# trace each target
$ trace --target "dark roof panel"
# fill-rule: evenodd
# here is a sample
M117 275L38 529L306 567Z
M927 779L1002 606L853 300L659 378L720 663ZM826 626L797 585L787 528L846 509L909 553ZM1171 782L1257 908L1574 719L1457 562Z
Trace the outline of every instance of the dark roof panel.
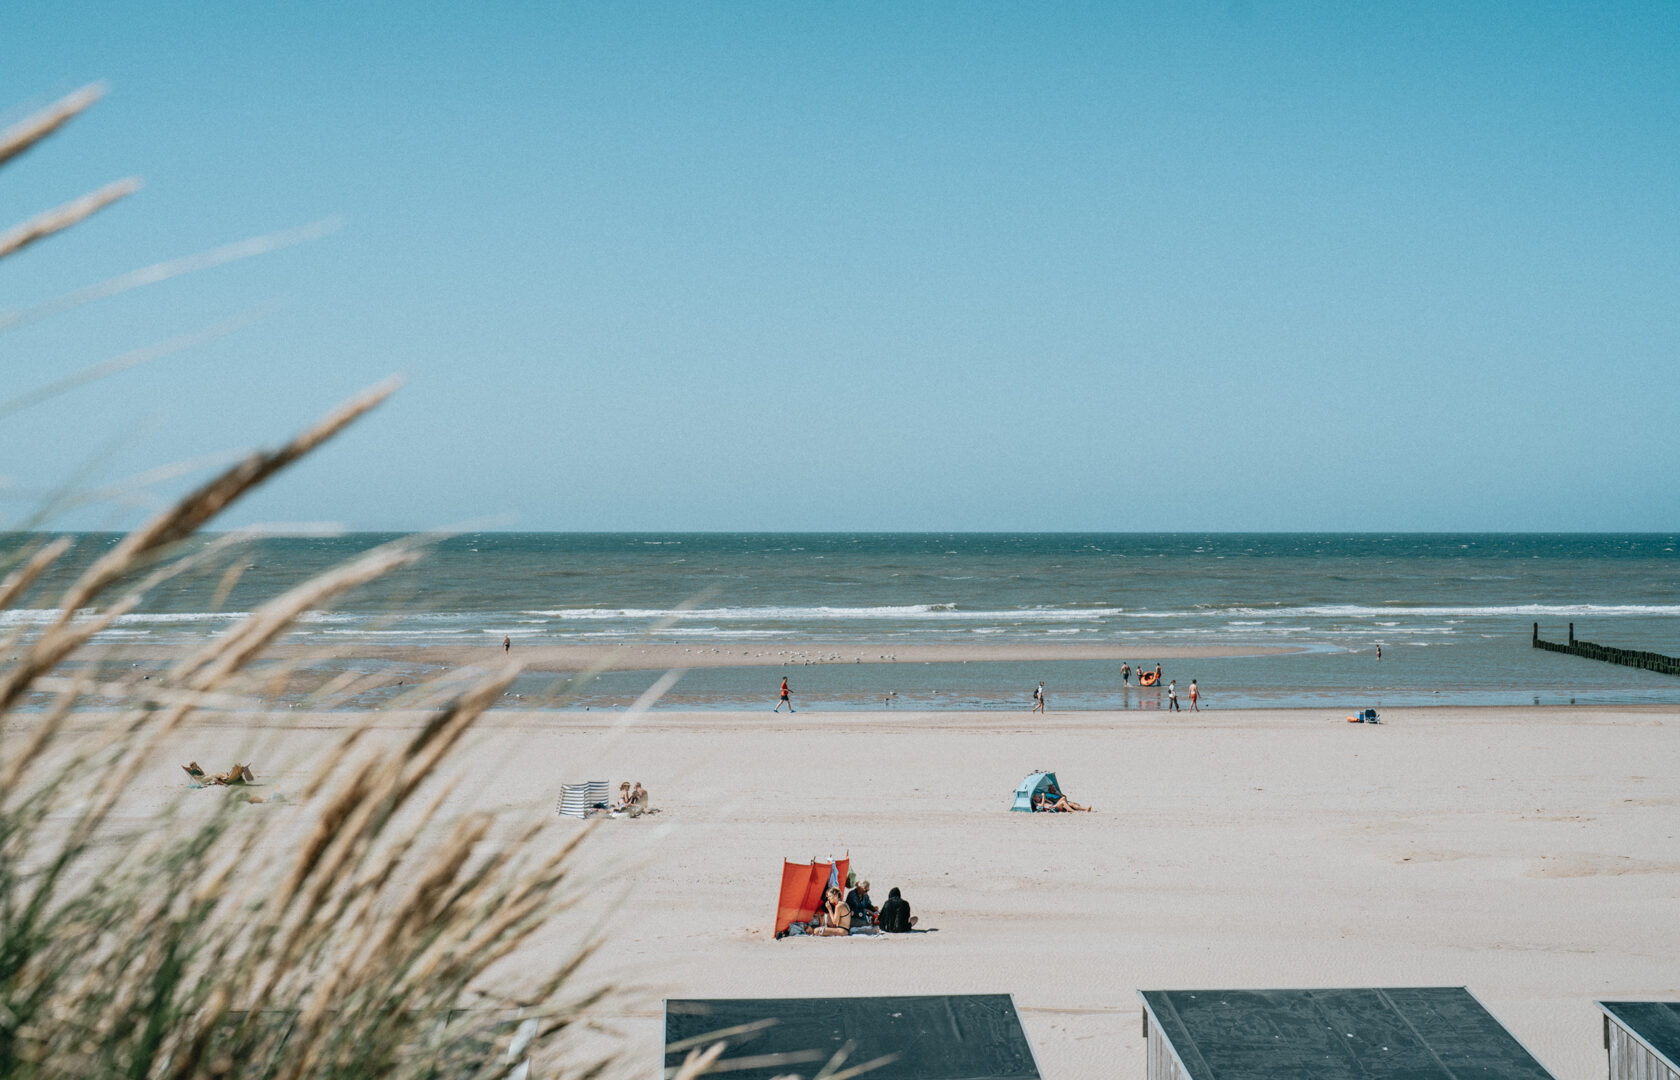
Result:
M865 1074L868 1080L1039 1080L1038 1069L1009 995L938 996L677 1000L666 1001L666 1038L666 1067L679 1066L690 1045L710 1045L709 1033L748 1028L726 1037L729 1046L717 1067L726 1068L731 1059L767 1059L748 1068L728 1068L728 1080L762 1080L783 1075L812 1076L849 1041L855 1044L846 1064L857 1065L892 1054L897 1059Z
M1142 991L1147 1008L1194 1080L1514 1080L1554 1080L1551 1076L1465 988L1163 991Z
M1599 1006L1614 1019L1666 1060L1671 1067L1680 1068L1680 1002L1647 1001L1643 1002L1620 1002L1600 1001Z

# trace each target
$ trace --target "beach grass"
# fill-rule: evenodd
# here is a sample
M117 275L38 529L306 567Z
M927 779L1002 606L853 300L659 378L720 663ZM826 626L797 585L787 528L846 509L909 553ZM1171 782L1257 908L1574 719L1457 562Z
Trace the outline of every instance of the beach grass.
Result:
M373 711L347 705L367 680L350 671L311 691L298 705L352 713L335 748L312 762L301 792L288 800L244 759L218 775L193 763L159 764L183 733L273 715L264 700L301 662L272 652L299 618L423 557L435 537L405 537L367 550L284 591L161 669L123 666L96 639L178 575L220 574L219 601L238 579L257 531L199 537L222 512L374 410L398 388L394 379L368 388L276 448L251 452L167 505L102 553L77 561L74 537L21 530L0 538L0 612L21 614L0 637L0 1078L507 1078L640 1073L618 1043L568 1039L593 1012L633 992L580 974L604 940L574 877L590 824L555 837L546 817L513 829L487 812L451 812L452 796L482 780L458 768L467 734L523 670L517 661L460 665ZM143 268L0 319L0 332L160 281L316 237L337 226L332 219ZM16 256L140 189L126 178L0 231L0 259ZM0 133L0 166L37 146L104 96L98 84L80 89ZM226 329L221 326L94 365L0 404L0 418ZM671 1076L688 1080L725 1068L723 1031L693 1046ZM848 1080L880 1063L849 1064L849 1045L826 1060L817 1080ZM538 933L569 916L571 946L523 954ZM81 495L62 491L27 522L33 531ZM132 794L174 787L162 810ZM167 479L183 471L173 467L142 474Z
M567 880L569 860L586 828L556 848L536 849L541 823L493 844L489 815L445 816L450 753L519 672L516 664L495 665L437 692L399 753L357 752L360 727L322 764L286 818L246 786L192 793L210 800L136 824L116 812L165 737L199 713L250 705L259 690L250 666L303 613L421 556L424 540L388 543L280 595L155 677L95 677L78 659L96 633L142 601L150 588L232 543L182 553L179 542L271 475L335 434L390 393L384 386L357 398L279 449L253 454L192 491L100 557L63 593L53 621L9 637L0 686L0 1076L489 1076L554 1040L604 989L576 994L569 985L587 945L516 998L483 990L483 976L577 899ZM14 607L66 552L67 541L42 539L9 554L13 569L0 587L0 609Z
M185 774L169 811L136 819L121 812L126 793L152 775L165 736L205 713L256 708L263 680L251 668L301 615L424 555L425 537L385 544L288 590L156 675L112 671L88 652L93 639L170 578L233 556L249 536L236 533L199 546L184 543L234 503L377 407L396 387L386 382L352 399L277 448L251 453L168 505L73 577L44 623L19 620L0 642L0 1077L481 1077L522 1075L532 1057L552 1052L583 1010L611 995L610 987L577 988L576 975L592 944L526 979L519 994L489 989L485 975L578 901L567 875L587 828L558 843L536 844L544 822L502 838L489 814L447 814L452 757L475 722L517 676L518 664L488 666L406 697L421 719L396 753L358 746L369 725L354 726L294 801L283 804L245 782L255 774L237 762L226 787L192 790ZM0 552L0 612L35 605L72 547L70 538L14 533L13 549ZM16 255L137 189L137 181L119 181L0 233L0 258ZM31 149L99 99L102 88L89 86L0 133L0 165ZM573 1074L593 1076L611 1064L603 1057Z

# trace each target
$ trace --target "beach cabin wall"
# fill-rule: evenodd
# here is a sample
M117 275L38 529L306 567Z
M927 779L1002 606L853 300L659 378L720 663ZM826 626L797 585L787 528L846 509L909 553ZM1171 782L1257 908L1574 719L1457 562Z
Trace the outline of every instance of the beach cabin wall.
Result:
M1680 1080L1680 1072L1674 1069L1637 1039L1633 1034L1607 1015L1604 1019L1605 1031L1605 1044L1608 1055L1610 1080Z
M1611 1080L1680 1080L1680 1066L1675 1059L1680 1056L1680 1003L1664 1002L1598 1002L1603 1012L1604 1045L1608 1055L1608 1075Z
M1170 1043L1159 1026L1150 1024L1149 1011L1146 1007L1143 1013L1143 1025L1147 1048L1147 1080L1191 1080Z

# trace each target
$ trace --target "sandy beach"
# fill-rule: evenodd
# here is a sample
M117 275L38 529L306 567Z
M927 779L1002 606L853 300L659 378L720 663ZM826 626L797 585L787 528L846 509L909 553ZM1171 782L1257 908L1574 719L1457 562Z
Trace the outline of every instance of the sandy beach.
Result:
M1562 1079L1586 1080L1604 1073L1595 997L1672 997L1680 992L1680 855L1678 710L1669 707L1389 709L1380 726L1354 725L1324 711L1123 712L822 714L708 713L493 712L458 763L464 779L449 808L502 813L502 836L535 820L548 823L542 843L561 844L585 824L553 814L561 782L641 779L660 815L599 822L578 863L588 893L577 918L552 928L506 972L510 981L548 970L598 924L607 937L586 978L640 987L592 1016L623 1039L633 1075L647 1075L660 1061L661 997L1011 992L1047 1080L1144 1074L1138 988L1465 984ZM295 791L358 713L204 717L172 737L128 807L137 825L180 793L179 760L255 759L263 793ZM901 939L771 940L781 860L849 854L880 900L897 885L931 932ZM1012 788L1032 768L1056 770L1067 793L1098 811L1056 816L1009 813ZM373 745L403 739L415 716L380 715ZM272 803L247 812L290 814Z

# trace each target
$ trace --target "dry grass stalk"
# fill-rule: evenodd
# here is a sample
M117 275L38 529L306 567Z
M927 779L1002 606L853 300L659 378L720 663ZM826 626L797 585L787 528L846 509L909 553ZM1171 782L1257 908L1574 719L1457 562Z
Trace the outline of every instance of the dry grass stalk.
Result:
M343 221L335 216L291 229L249 238L189 255L148 265L57 297L29 308L0 315L0 331L30 324L100 300L187 274L267 253L325 236L341 227Z
M41 213L0 234L0 258L12 255L30 245L73 226L108 206L138 191L142 185L137 179L127 178L109 184L60 206Z
M82 369L46 385L0 402L0 419L81 386L175 353L219 338L249 324L255 318L253 313L220 321L196 331L127 352Z
M385 400L401 383L393 378L367 390L329 414L284 445L271 451L257 451L196 489L128 536L86 571L60 602L63 622L95 594L135 566L141 558L196 532L235 500L312 451Z
M420 841L441 825L442 797L433 800L392 842L383 835L405 805L439 773L452 749L519 672L513 664L490 671L434 711L397 754L326 764L309 789L317 824L289 869L262 876L224 852L263 844L261 818L235 819L232 801L196 827L157 823L172 834L144 854L112 854L96 841L108 815L156 739L197 710L227 705L226 687L302 612L418 556L421 542L406 541L375 550L266 604L161 677L148 698L102 733L96 752L65 745L63 721L75 703L108 684L39 672L41 640L85 639L83 624L63 618L45 628L6 676L28 672L10 702L49 683L64 690L58 705L4 761L11 802L0 808L0 1076L93 1075L112 1071L141 1076L435 1075L439 1061L456 1063L462 1075L480 1075L486 1047L501 1053L506 1040L465 1029L439 1035L437 1018L474 1000L477 980L568 904L564 868L573 846L527 864L513 853L537 838L529 829L508 848L481 855L491 823L471 818L428 854ZM89 604L176 530L158 525L196 517L191 506L165 512L94 565L67 595ZM69 830L49 826L81 797L46 757L51 748L68 750L74 767L95 756L119 760L107 790L76 811ZM62 549L33 552L12 578L38 577ZM567 1010L554 1010L545 1030L550 1037L565 1030ZM556 988L577 970L575 958L548 980ZM167 580L171 566L156 567L145 582ZM13 601L28 589L7 588Z
M91 84L75 91L0 134L0 167L57 130L74 117L99 100L106 93L103 84Z
M439 701L406 745L383 755L366 746L365 728L348 734L285 816L250 807L222 789L198 793L200 814L151 813L137 830L113 825L113 812L171 732L201 712L242 709L248 668L302 614L421 556L424 540L387 545L282 594L143 687L102 675L87 648L97 633L175 576L238 541L219 541L188 555L177 547L228 505L368 412L395 388L387 383L348 403L277 450L254 453L182 497L99 557L63 592L56 617L15 637L20 653L0 662L0 1080L72 1077L506 1077L515 1057L558 1036L604 991L568 992L587 948L556 965L529 1001L486 995L485 974L574 901L566 870L580 832L555 852L537 852L538 829L493 845L490 819L444 820L448 788L421 806L416 797L445 783L451 753L519 672L510 664L431 692ZM0 554L12 570L0 587L0 611L23 605L68 548L62 539ZM59 103L0 137L0 164L47 136L99 95L90 89ZM523 1035L484 1020L444 1021L474 1005L535 1011ZM0 242L2 258L52 230L32 225ZM53 221L60 228L90 213L95 199ZM25 709L45 692L57 694L44 714ZM290 861L251 856L276 850L294 852ZM81 781L91 767L101 770L93 791Z
M39 546L22 560L22 565L0 582L0 610L10 609L21 595L29 590L40 578L72 546L69 537L59 537Z

